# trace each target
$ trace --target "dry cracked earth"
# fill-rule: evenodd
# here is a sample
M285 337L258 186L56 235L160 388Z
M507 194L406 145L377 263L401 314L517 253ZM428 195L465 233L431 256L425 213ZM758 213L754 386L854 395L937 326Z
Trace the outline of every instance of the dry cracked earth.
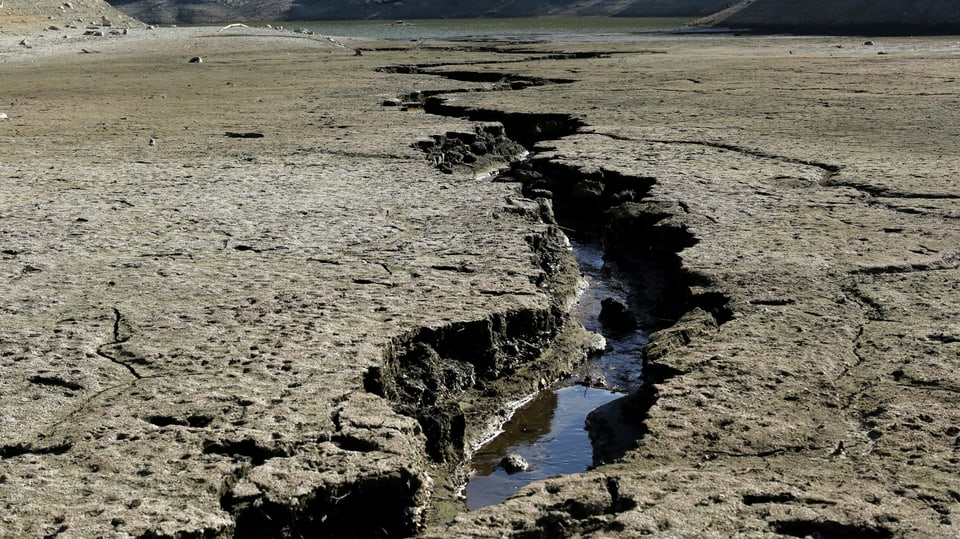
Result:
M4 38L0 52L0 410L0 537L620 537L956 537L960 532L960 376L960 253L960 155L960 44L952 38L809 38L663 35L593 42L463 43L355 42L253 28L134 29L123 35L63 37L57 33ZM535 483L500 505L456 512L463 455L517 399L563 374L584 357L587 338L567 317L578 277L555 217L590 222L602 231L608 256L644 260L664 271L660 327L648 345L645 388L591 419L623 422L596 435L612 458L586 473ZM523 150L531 155L499 182L486 173Z

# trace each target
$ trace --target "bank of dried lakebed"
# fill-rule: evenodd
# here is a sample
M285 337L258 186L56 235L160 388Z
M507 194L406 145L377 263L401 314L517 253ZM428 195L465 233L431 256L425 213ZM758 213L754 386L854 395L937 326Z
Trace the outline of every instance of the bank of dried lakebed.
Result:
M948 40L897 40L868 47L855 40L676 38L607 44L556 44L517 46L375 46L359 58L325 41L249 30L225 33L195 31L176 40L97 41L104 55L50 56L41 64L8 62L4 178L3 452L4 534L17 535L223 536L264 534L403 535L418 533L432 494L449 498L436 461L455 462L491 412L568 367L538 351L557 339L581 342L562 321L576 281L548 209L569 200L609 215L608 243L660 254L677 278L678 300L649 348L649 392L621 409L644 433L622 459L586 474L537 483L504 504L431 524L425 536L701 535L954 536L960 488L957 478L957 355L955 186L955 44ZM532 166L514 171L515 185L475 178L485 167L462 158L498 132L479 133L474 122L381 106L387 98L446 92L426 110L502 122L514 139L533 147ZM452 137L460 158L444 173L453 152L436 150ZM262 138L226 138L226 133L262 132ZM403 74L375 67L426 66ZM208 55L201 65L185 64L195 54Z

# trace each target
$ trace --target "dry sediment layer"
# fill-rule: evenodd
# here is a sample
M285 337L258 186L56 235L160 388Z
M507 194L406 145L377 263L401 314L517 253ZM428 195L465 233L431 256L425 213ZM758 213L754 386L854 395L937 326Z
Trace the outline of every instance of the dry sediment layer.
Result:
M365 44L362 58L321 38L259 31L189 30L174 40L132 35L76 43L33 64L25 51L0 56L3 69L2 247L3 289L0 491L6 503L0 535L220 536L315 532L361 536L414 534L431 494L445 495L438 464L496 405L552 373L524 373L524 364L563 370L535 353L562 330L568 260L559 248L548 204L609 211L608 245L673 258L682 318L652 338L647 393L622 403L621 412L644 433L622 459L586 474L537 483L503 504L430 526L424 536L731 535L767 536L950 537L958 535L958 354L956 184L957 44L951 40L893 40L868 47L855 40L701 38L489 48ZM476 179L483 166L473 142L498 139L497 127L380 105L391 97L458 90L427 110L503 122L519 141L542 141L519 185ZM517 373L513 388L495 380ZM376 67L431 65L427 70ZM444 414L416 415L433 405Z

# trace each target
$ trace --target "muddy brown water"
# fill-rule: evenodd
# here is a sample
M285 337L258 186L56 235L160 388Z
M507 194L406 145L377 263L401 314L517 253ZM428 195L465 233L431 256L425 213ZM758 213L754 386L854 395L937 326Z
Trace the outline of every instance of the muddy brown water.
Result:
M642 348L649 340L644 329L619 333L604 327L598 320L602 300L611 297L638 310L633 304L637 295L629 274L622 266L605 258L600 242L584 239L571 239L571 244L585 282L585 287L573 311L574 317L589 330L603 335L607 343L606 351L583 366L574 375L539 393L523 404L503 426L500 433L475 452L471 460L472 475L465 488L468 509L473 510L503 501L531 482L559 475L584 472L594 464L594 458L590 435L585 426L587 415L597 408L613 401L640 387L642 370ZM501 460L509 454L521 455L529 466L526 470L510 474L501 464Z

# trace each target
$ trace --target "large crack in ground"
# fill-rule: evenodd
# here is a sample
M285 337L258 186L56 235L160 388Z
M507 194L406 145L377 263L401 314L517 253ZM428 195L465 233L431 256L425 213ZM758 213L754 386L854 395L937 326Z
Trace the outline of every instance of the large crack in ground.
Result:
M555 281L569 278L571 260L560 227L578 229L601 238L609 256L618 256L628 269L646 275L648 284L657 287L656 302L644 308L649 329L663 329L650 345L650 360L644 372L644 389L617 403L638 425L630 430L643 435L642 417L657 400L656 384L678 373L656 363L657 358L726 322L732 316L727 297L715 291L691 293L691 285L705 285L697 274L685 270L677 253L698 242L688 229L671 224L668 218L686 208L646 200L656 178L628 176L606 169L588 172L532 154L521 160L540 143L578 133L586 124L576 117L561 113L516 113L452 105L443 96L459 90L420 91L403 99L418 99L425 113L468 119L478 125L473 133L446 133L417 144L434 166L445 172L476 175L508 162L513 164L494 181L515 182L531 204L517 206L536 220L554 225L529 243L544 270L539 286L552 290L555 305L548 311L497 313L485 320L455 324L440 329L422 328L394 340L385 352L382 365L370 370L364 384L367 390L390 400L399 413L416 418L427 438L427 451L434 464L434 476L440 485L434 492L432 522L441 522L464 508L462 502L450 496L465 479L466 456L493 424L504 419L505 406L558 378L587 357L587 349L571 354L569 336L571 329L566 310L572 292L569 282L558 288ZM514 91L533 86L572 82L539 80L508 74L430 71L435 75L463 81L497 83L490 91ZM594 423L606 425L594 435L597 448L608 448L596 461L605 463L620 457L630 441L611 442L620 426L598 419ZM399 73L423 74L429 65L380 69ZM632 503L618 502L598 509L601 513L632 507ZM624 253L644 253L642 260Z
M624 400L630 416L638 425L637 434L644 437L646 412L658 402L660 384L683 373L668 356L704 336L715 333L721 325L735 317L729 300L714 283L685 267L678 253L697 244L697 237L672 217L690 212L686 205L653 200L649 193L657 178L630 176L605 168L582 170L561 160L536 155L538 143L586 132L588 126L581 119L561 113L542 114L509 112L454 104L443 94L452 92L424 92L423 109L428 113L467 119L476 122L503 124L506 135L532 153L527 160L515 162L497 181L518 181L524 196L549 209L563 227L577 227L590 222L611 252L643 252L656 261L668 301L654 307L655 317L662 324L645 351L644 390ZM610 505L571 509L567 502L541 506L542 516L535 521L541 532L552 530L559 536L600 530L599 518L624 510ZM739 145L698 140L650 140L664 144L698 145L741 154L749 158L819 168L819 176L812 184L823 188L854 187L837 178L843 167L815 159L793 158ZM884 527L823 520L776 518L767 518L771 531L792 537L817 534L858 537L888 537L892 534ZM764 459L813 451L830 453L830 458L844 458L844 443L831 447L784 443L770 448L740 451L719 449L702 451L705 458ZM955 257L949 255L936 262L867 268L862 273L904 273L955 268ZM473 171L473 161L437 159L435 152L427 158L450 173ZM863 325L856 338L854 355L863 363ZM889 196L891 192L858 190L868 197ZM470 143L447 148L465 155ZM753 305L778 306L777 300L757 300ZM818 505L817 499L796 499L799 505ZM949 199L953 196L906 196L902 198ZM517 90L509 84L499 84L495 91ZM865 433L866 438L875 439L876 429ZM788 500L773 499L768 503L783 503ZM898 376L912 383L905 373ZM462 68L456 76L465 79Z

